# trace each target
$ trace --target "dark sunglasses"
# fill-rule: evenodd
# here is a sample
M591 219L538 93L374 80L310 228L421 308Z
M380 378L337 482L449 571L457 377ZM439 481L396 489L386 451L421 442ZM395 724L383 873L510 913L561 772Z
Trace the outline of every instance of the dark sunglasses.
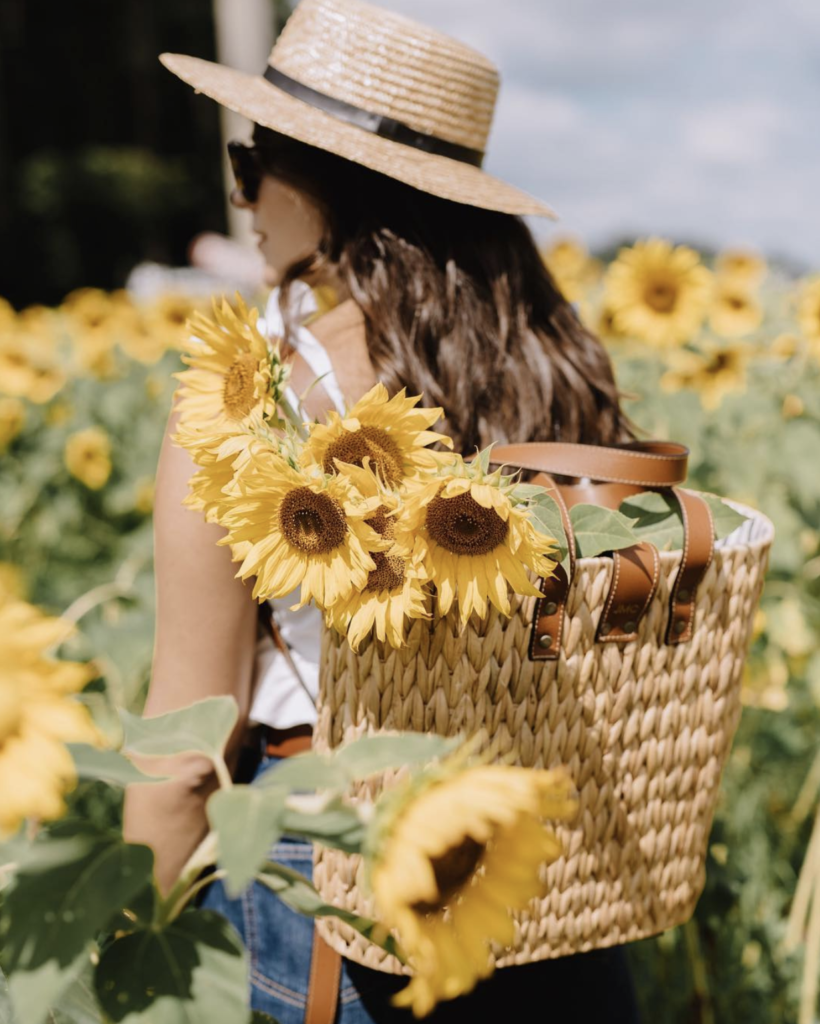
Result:
M226 145L236 185L247 202L253 203L257 201L263 169L257 147L237 141L231 141Z

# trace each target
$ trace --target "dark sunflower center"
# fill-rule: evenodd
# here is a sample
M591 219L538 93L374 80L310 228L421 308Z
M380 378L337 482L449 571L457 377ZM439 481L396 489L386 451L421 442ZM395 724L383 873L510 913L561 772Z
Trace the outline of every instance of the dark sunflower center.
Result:
M727 303L732 310L741 310L746 307L746 303L744 299L738 296L731 296L727 298Z
M480 555L489 553L506 540L509 525L493 509L483 508L468 492L453 497L443 498L437 495L428 505L425 522L430 537L443 548L457 555Z
M254 376L258 366L258 360L246 352L236 358L226 374L223 389L223 405L229 416L235 419L240 419L249 414L256 404L256 400Z
M391 590L402 587L404 583L404 562L400 557L386 555L382 552L372 552L371 556L376 565L376 569L369 572L365 591L378 592L384 590Z
M294 547L311 554L322 554L332 551L344 542L347 529L344 511L337 501L326 494L317 494L307 487L298 487L287 493L280 506L279 513L280 528L287 541Z
M323 468L326 473L336 473L334 459L362 467L365 458L369 458L373 469L381 476L388 485L397 485L403 477L403 466L401 449L392 437L385 431L378 427L366 425L355 431L346 432L331 442L326 451L323 464Z
M422 914L434 913L442 910L459 892L468 882L478 867L485 849L484 845L467 836L457 845L448 850L441 857L430 859L439 893L438 899L432 903L421 901L413 905L413 911Z
M664 280L654 280L649 283L644 292L644 299L647 305L654 310L661 313L670 313L677 302L678 290L672 281Z

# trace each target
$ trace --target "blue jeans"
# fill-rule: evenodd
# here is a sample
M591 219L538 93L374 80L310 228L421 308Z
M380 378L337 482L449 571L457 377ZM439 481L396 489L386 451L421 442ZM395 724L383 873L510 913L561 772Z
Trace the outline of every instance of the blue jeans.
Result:
M435 1024L515 1019L554 1021L564 1024L638 1024L638 1014L623 948L615 948L500 970L467 996L440 1005L425 1021ZM254 882L239 898L229 899L220 880L204 889L198 904L224 914L240 934L249 954L251 973L250 1007L267 1013L283 1024L303 1024L306 1004L314 927L313 921L290 909L262 883ZM390 1005L390 997L407 983L406 978L375 971L343 959L336 1024L409 1024L416 1019L406 1010L397 1010ZM298 840L282 839L271 850L271 858L310 877L312 869L312 845ZM255 778L273 768L279 759L265 756L257 767Z

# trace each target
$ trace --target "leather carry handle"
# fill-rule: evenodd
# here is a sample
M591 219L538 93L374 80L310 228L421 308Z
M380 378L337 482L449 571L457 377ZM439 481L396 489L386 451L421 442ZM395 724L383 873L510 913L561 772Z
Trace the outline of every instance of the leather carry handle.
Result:
M689 452L685 446L672 442L652 440L607 446L557 442L537 442L495 446L490 459L494 465L511 465L538 473L532 482L548 487L558 503L568 543L570 567L569 574L559 565L552 577L539 581L542 594L535 606L529 652L531 660L555 660L559 656L569 587L575 572L575 541L566 501L551 474L573 478L585 478L612 485L667 491L679 504L683 523L684 541L681 563L672 589L665 643L674 645L691 639L697 588L713 559L714 533L711 513L705 501L698 495L674 486L685 481ZM613 553L613 577L595 638L600 642L626 643L638 638L638 625L650 606L658 585L660 561L655 546L643 542Z
M558 442L532 442L494 446L490 461L497 465L510 464L522 469L577 478L588 477L597 481L626 484L647 488L668 487L683 483L686 479L689 450L685 446L672 442L649 440L608 446Z

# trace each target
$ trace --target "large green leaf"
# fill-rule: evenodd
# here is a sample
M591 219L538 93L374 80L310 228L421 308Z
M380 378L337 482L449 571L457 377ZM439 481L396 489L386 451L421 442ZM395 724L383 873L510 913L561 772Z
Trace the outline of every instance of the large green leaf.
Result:
M294 791L307 791L317 789L327 789L342 792L353 782L385 769L423 763L447 755L462 742L457 738L446 738L430 734L405 732L392 735L365 736L329 754L306 753L290 758L257 778L255 785L263 787L276 787Z
M154 852L146 846L125 843L119 836L112 834L86 837L75 845L72 856L46 870L38 863L32 872L22 863L13 883L5 893L2 921L2 967L12 977L12 995L14 999L14 979L18 971L34 971L53 959L60 968L67 968L83 952L89 940L106 925L116 911L128 905L129 900L151 883Z
M111 1022L129 1024L223 1024L247 1020L250 1012L248 1001L249 984L247 959L241 940L225 917L210 910L188 909L161 930L146 928L114 940L102 953L95 974L95 988L101 1005Z
M250 1024L279 1024L279 1022L274 1018L267 1014L257 1010L253 1010L251 1014Z
M632 528L640 540L652 543L660 550L680 550L683 545L683 527L680 506L674 498L659 492L648 491L627 498L621 503L620 510L624 515L637 520ZM745 521L747 517L735 511L716 495L699 492L709 506L713 518L715 539L726 537Z
M717 496L709 493L701 492L700 496L706 501L710 508L713 520L716 539L721 539L729 535L743 523L748 517L738 512Z
M621 503L620 510L624 515L635 520L633 530L639 540L651 543L659 550L681 550L683 543L683 529L679 505L675 499L659 492L647 491L629 497Z
M136 754L162 756L188 752L200 752L213 759L221 758L226 743L236 723L238 716L238 704L232 696L218 696L203 699L183 708L156 717L146 718L134 715L121 708L120 713L124 731L123 749Z
M59 997L55 1005L51 1007L46 1019L46 1024L106 1024L94 991L93 980L93 965L88 959L82 972Z
M290 907L296 911L310 917L335 916L358 931L369 940L377 943L394 955L398 955L398 950L393 939L379 923L330 904L326 903L310 881L298 872L281 864L269 861L256 878L269 888Z
M227 871L224 882L228 894L233 897L239 895L253 879L254 875L268 856L270 849L282 832L279 821L284 805L285 794L281 791L254 786L237 785L228 790L220 790L213 794L207 803L207 815L217 835L219 865Z
M570 567L568 545L560 509L554 498L542 490L542 493L534 498L529 508L537 529L556 540L557 547L556 559L563 566L568 576Z
M77 743L67 745L74 760L76 770L79 778L100 780L116 786L125 786L132 783L150 783L162 781L164 776L150 775L143 772L130 760L118 751L99 749L87 744Z
M294 835L351 853L361 852L365 831L365 826L354 808L335 798L318 811L303 812L289 803L283 810L280 820L282 831Z
M461 738L447 738L432 734L405 732L393 735L379 735L365 736L338 749L335 754L335 763L352 781L362 779L374 773L388 769L423 764L451 753L461 742Z
M591 504L579 504L572 507L569 513L576 542L576 552L579 557L594 557L604 552L612 551L633 545L637 539L632 527L634 521L618 511Z
M91 948L90 944L71 962L63 966L55 959L48 960L34 969L17 971L11 975L8 982L13 1012L11 1019L17 1024L41 1024L49 1018L49 1009L62 1000L67 990L71 989L89 963Z

